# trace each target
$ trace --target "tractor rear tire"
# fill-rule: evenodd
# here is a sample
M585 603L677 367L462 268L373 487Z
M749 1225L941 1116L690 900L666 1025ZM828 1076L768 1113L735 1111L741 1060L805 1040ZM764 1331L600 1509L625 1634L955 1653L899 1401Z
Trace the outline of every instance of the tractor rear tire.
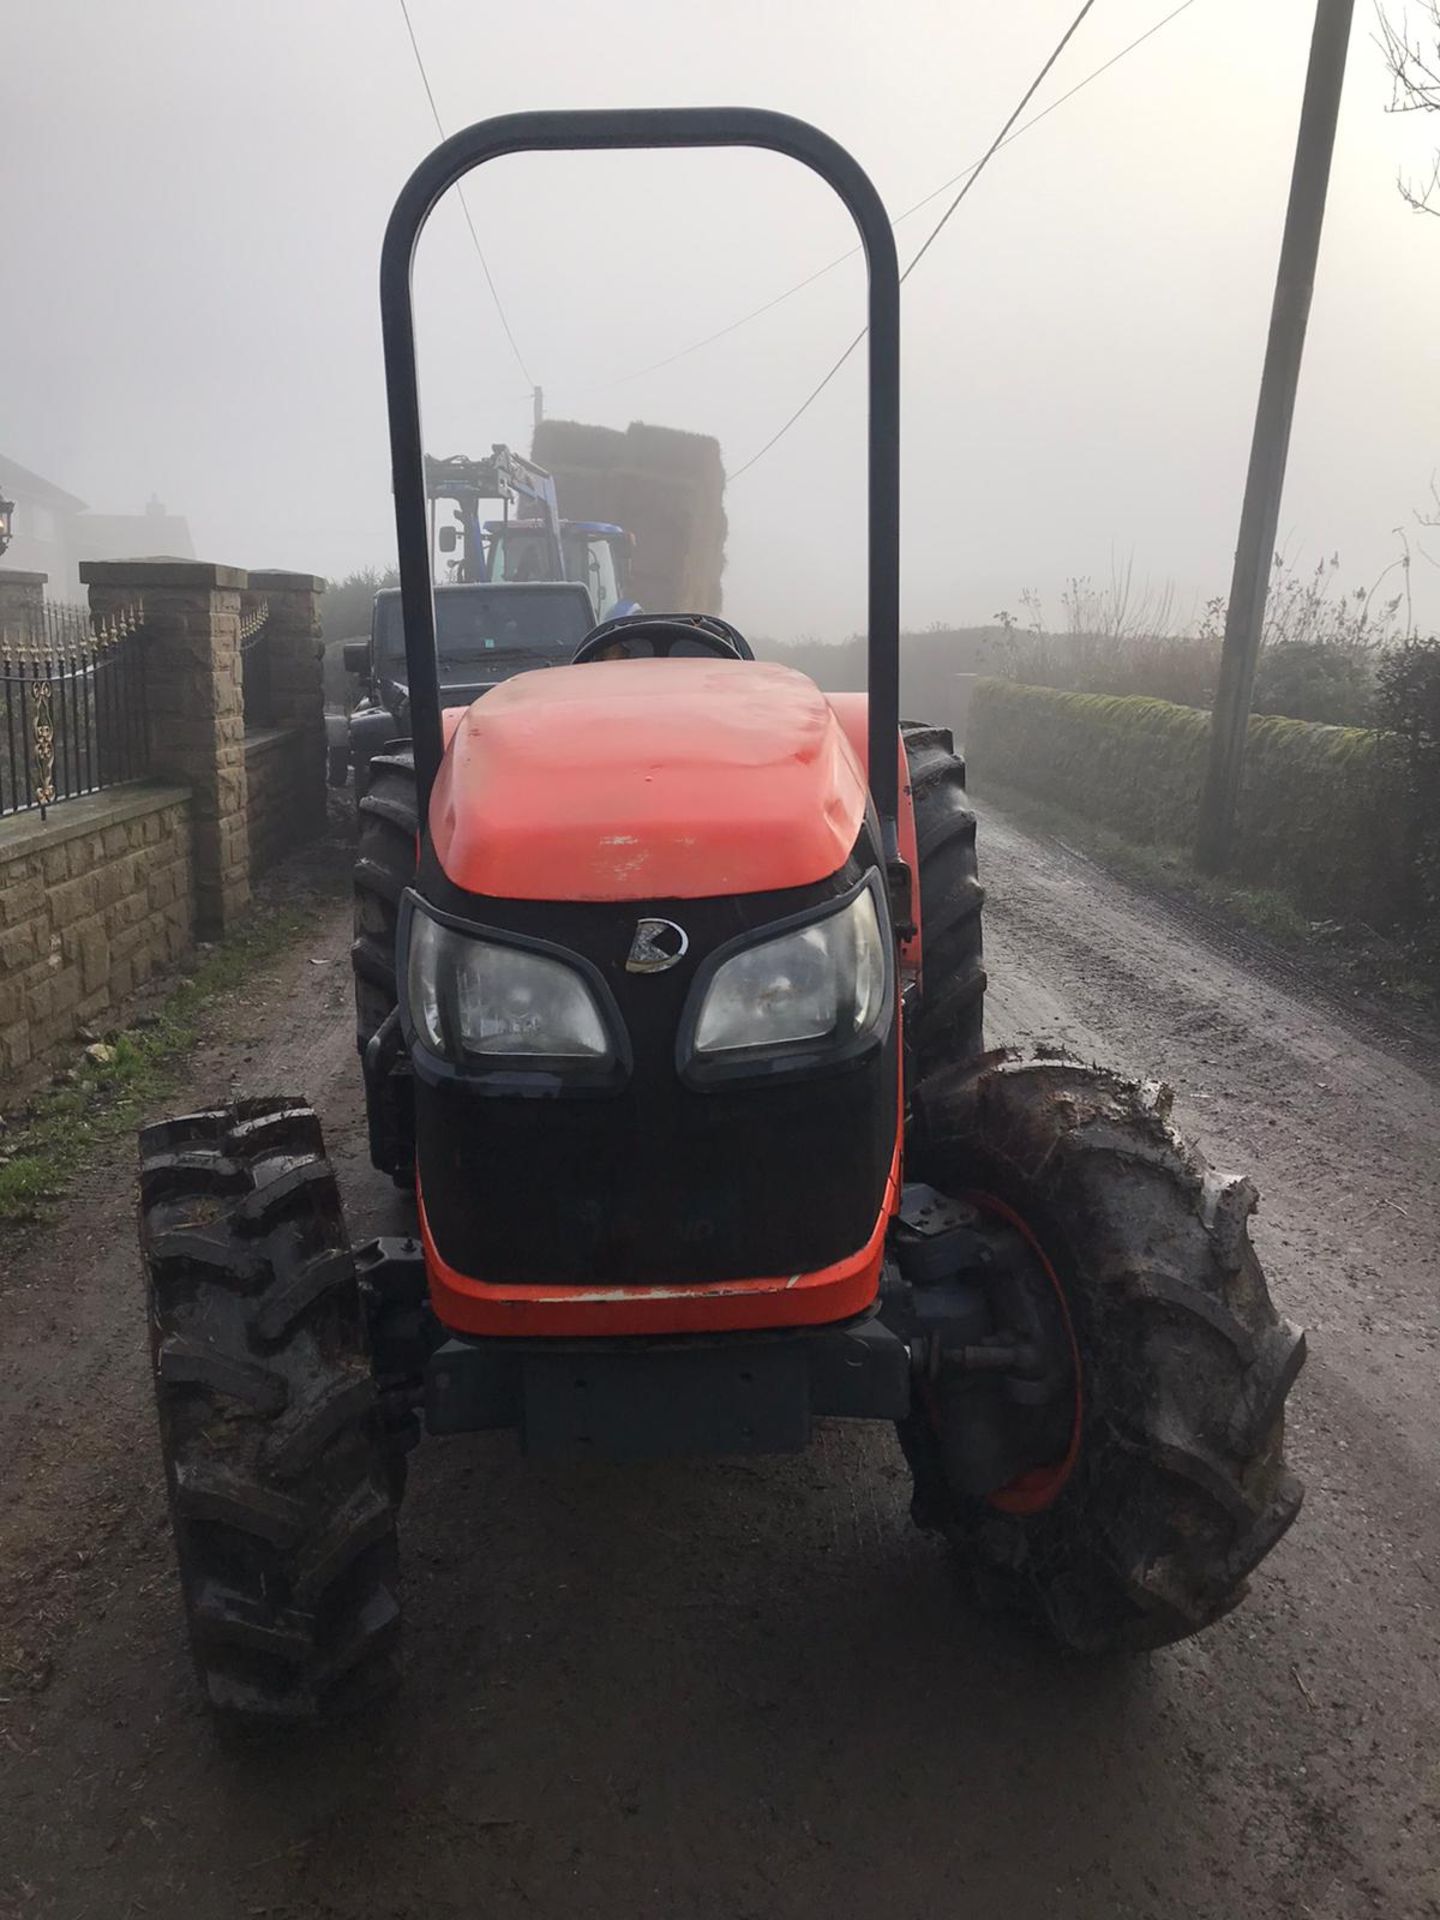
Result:
M313 1110L299 1102L257 1099L149 1127L140 1135L140 1241L147 1274L153 1368L163 1458L194 1663L209 1704L227 1721L283 1724L329 1718L389 1687L398 1676L399 1603L392 1466L372 1372L366 1323L336 1186Z
M351 951L355 990L357 1046L363 1059L368 1043L397 1005L396 942L401 895L414 878L417 854L418 812L413 748L399 744L372 758L366 789L358 799L358 845L354 870L354 937ZM413 1098L407 1074L392 1074L378 1084L365 1083L373 1164L405 1187L413 1184Z
M954 753L951 732L919 723L901 722L916 822L923 942L923 991L916 1021L916 1044L920 1078L942 1065L976 1058L984 1051L983 1006L986 978L982 962L982 911L984 896L978 877L975 816L966 798L964 761Z
M936 1431L923 1407L901 1425L901 1440L915 1473L916 1519L947 1534L973 1578L978 1599L1027 1616L1069 1649L1085 1652L1158 1647L1193 1634L1228 1612L1244 1596L1247 1575L1280 1539L1299 1511L1303 1491L1283 1460L1283 1404L1305 1356L1304 1335L1277 1316L1247 1232L1257 1193L1248 1180L1222 1177L1169 1124L1169 1090L1063 1060L1027 1063L1012 1059L938 1076L919 1089L908 1173L945 1191L991 1197L1019 1215L1052 1265L1070 1319L1079 1367L1080 1424L1073 1468L1040 1511L1014 1511L1021 1502L960 1496L947 1486Z

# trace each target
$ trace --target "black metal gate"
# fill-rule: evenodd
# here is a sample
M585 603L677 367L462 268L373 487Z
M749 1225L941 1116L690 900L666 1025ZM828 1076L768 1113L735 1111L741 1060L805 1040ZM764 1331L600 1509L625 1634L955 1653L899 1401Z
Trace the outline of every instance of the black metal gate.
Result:
M48 602L14 629L0 630L0 815L38 809L42 818L55 802L144 776L148 769L143 682L143 607L137 602L97 621L81 606Z

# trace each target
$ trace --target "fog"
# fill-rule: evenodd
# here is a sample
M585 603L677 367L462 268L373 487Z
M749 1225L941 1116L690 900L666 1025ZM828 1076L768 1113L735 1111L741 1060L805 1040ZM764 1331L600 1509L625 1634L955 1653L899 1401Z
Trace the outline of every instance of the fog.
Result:
M398 0L251 0L247 6L6 0L0 5L3 357L0 450L105 511L137 511L153 491L189 520L200 555L339 575L393 555L376 287L380 235L396 190L436 136ZM1226 588L1313 10L1311 0L1201 0L998 156L904 291L903 611L907 624L982 622L1032 588L1055 610L1065 580L1126 562L1188 603ZM642 373L813 273L852 245L844 214L802 170L768 156L729 154L515 157L471 179L468 202L527 371L507 343L457 205L437 210L417 267L429 447L440 454L528 442L533 379L551 413L620 426L635 418L719 435L729 470L749 461L829 366L861 321L862 271L855 258L717 343ZM886 6L794 1L554 0L543 8L410 0L414 25L446 128L517 107L737 103L784 109L815 121L854 150L896 213L981 155L1075 9L1071 0L894 0ZM1426 501L1440 441L1440 223L1409 211L1395 190L1396 169L1423 170L1431 127L1384 113L1390 89L1359 5L1281 527L1298 563L1338 551L1346 583L1368 586L1400 553L1396 532ZM760 634L841 636L863 620L863 410L858 356L784 440L731 486L726 612ZM1041 108L1170 11L1164 0L1101 0L1035 101ZM1440 622L1440 571L1416 559L1416 621ZM900 224L902 262L922 240L944 200Z

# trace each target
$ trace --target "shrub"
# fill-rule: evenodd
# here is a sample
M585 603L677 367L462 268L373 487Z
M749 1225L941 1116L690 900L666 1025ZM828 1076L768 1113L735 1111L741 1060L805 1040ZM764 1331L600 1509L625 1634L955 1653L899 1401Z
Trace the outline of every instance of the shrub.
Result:
M1293 640L1262 648L1257 667L1252 702L1254 712L1337 726L1368 726L1373 722L1376 681L1375 654L1318 640Z
M1001 627L953 628L935 626L926 630L903 632L900 637L901 706L904 717L922 719L962 732L970 685L976 674L1004 670L1000 664L1005 635ZM862 691L866 684L865 640L857 635L836 644L805 636L787 644L751 634L750 638L758 656L783 663L809 675L827 692Z
M1250 720L1245 765L1237 811L1234 868L1240 878L1286 891L1315 912L1339 920L1361 921L1375 928L1390 927L1404 916L1407 879L1403 847L1387 823L1395 815L1377 735L1369 729L1312 724L1277 716L1258 715Z
M1196 795L1204 771L1208 717L1194 709L1149 699L1071 693L984 679L975 690L966 756L976 781L998 780L1099 821L1147 844L1182 844L1193 831Z
M1191 848L1208 750L1210 717L1200 710L1144 698L1086 695L986 679L976 688L966 753L979 787L998 781L1104 824L1140 843ZM1393 803L1376 734L1366 730L1313 725L1270 715L1253 717L1238 813L1234 870L1237 878L1286 890L1314 914L1384 926L1404 914L1407 888L1403 847L1382 826Z
M1021 596L1030 621L1026 627L1006 613L997 670L1018 681L1076 692L1146 697L1207 709L1213 706L1227 609L1223 597L1208 601L1192 632L1175 632L1171 594L1133 590L1128 570L1120 570L1107 588L1097 589L1086 579L1072 579L1061 598L1067 626L1059 633L1046 631L1041 603L1032 592ZM1403 595L1377 604L1376 588L1338 591L1339 560L1334 555L1309 572L1297 571L1278 553L1273 563L1253 699L1253 711L1332 725L1372 725L1376 661L1398 639L1395 624Z
M1440 638L1409 640L1386 656L1378 669L1377 717L1389 773L1398 791L1409 880L1405 911L1412 925L1440 926Z
M320 611L324 639L327 644L340 640L369 637L374 594L382 588L398 585L399 577L394 567L383 569L368 568L353 572L337 583L330 583L322 597Z

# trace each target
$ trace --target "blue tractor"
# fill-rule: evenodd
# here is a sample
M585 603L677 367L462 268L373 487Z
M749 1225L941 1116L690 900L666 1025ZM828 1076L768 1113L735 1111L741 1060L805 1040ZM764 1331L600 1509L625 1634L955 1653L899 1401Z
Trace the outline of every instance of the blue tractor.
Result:
M436 592L437 635L445 705L465 704L516 672L566 661L593 624L642 611L628 591L632 536L615 524L560 519L554 479L548 472L497 443L488 459L426 457L425 480L432 521L432 543L447 560L448 580ZM408 729L408 694L403 671L404 641L398 592L391 588L376 595L371 640L346 643L345 670L366 689L348 717L333 715L328 748L329 783L367 791L373 755ZM481 521L481 502L502 500L505 517ZM450 502L454 518L436 526L437 503ZM514 503L523 503L530 511L511 516Z
M498 443L486 459L426 457L425 480L433 518L437 502L451 502L455 519L436 528L436 544L448 567L449 577L456 584L569 582L586 586L598 620L640 611L628 588L633 537L616 524L561 520L553 475ZM503 518L480 520L480 502L499 499L505 506ZM526 510L512 516L511 503L522 503Z

